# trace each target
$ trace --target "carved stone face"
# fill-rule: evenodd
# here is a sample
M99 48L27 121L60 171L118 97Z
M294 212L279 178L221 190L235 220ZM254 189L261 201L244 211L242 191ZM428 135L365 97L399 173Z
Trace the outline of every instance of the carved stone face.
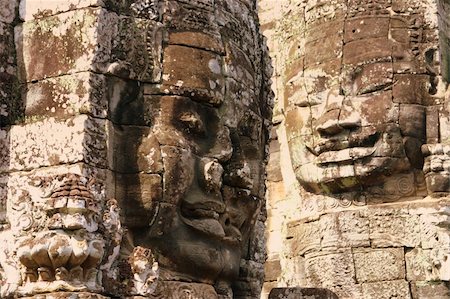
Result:
M407 25L396 19L397 29L389 22L389 17L373 17L349 19L345 22L339 22L312 26L307 30L305 68L301 77L293 78L287 83L294 87L288 97L290 109L287 115L286 126L288 135L290 152L297 178L306 189L314 192L337 193L345 191L358 190L370 186L383 186L392 178L400 174L412 173L414 169L421 169L423 161L419 146L424 142L425 121L424 96L428 92L425 88L428 76L408 74L418 68L413 59L417 59L411 52L410 44L396 41L400 38L398 29L402 29L402 39L410 40L407 31ZM317 31L330 35L324 45L312 40ZM319 47L327 47L326 53L317 53ZM336 59L335 54L344 56ZM310 57L316 52L316 57ZM376 26L379 30L373 31Z
M163 202L156 207L159 211L154 224L145 235L135 234L139 243L140 238L167 259L159 262L178 275L192 275L197 279L214 280L219 274L222 279L237 276L241 257L241 242L248 237L248 231L254 221L260 202L251 192L251 172L244 160L235 153L234 163L240 162L243 167L237 168L230 164L233 153L237 151L239 144L233 144L229 128L225 126L218 113L217 109L184 97L169 96L158 99L161 113L156 120L153 133L159 144L164 167L163 182ZM246 189L237 189L223 184L234 176L235 181L247 182ZM233 141L239 143L239 137Z
M228 79L229 89L245 89L246 78L237 83L223 74L223 58L210 51L180 46L169 46L165 49L163 83L143 97L143 107L136 111L147 110L150 123L149 127L129 128L130 132L117 139L120 143L116 155L121 165L116 167L130 172L133 167L142 173L119 182L125 188L128 183L137 185L135 190L123 196L119 195L125 215L125 223L133 234L134 244L152 249L161 268L163 278L169 280L177 278L209 283L220 281L230 282L238 277L240 261L247 253L249 235L261 206L263 195L264 154L266 135L255 91L247 91L246 106L235 99L236 94L225 93L224 84ZM228 65L238 63L231 56ZM128 142L123 144L125 135ZM131 140L136 136L136 142Z

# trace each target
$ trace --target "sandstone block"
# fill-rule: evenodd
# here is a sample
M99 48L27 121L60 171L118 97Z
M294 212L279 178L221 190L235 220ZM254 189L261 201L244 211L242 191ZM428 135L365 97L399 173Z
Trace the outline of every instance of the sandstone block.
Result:
M283 250L283 246L284 238L282 237L281 224L278 224L279 228L277 229L267 229L266 231L270 232L266 234L266 251L272 254L277 253L281 253ZM275 222L273 218L275 218L268 215L268 220L269 224L266 225L270 226L269 225L272 227L276 225L270 223Z
M124 78L134 79L143 82L160 82L161 78L161 71L162 41L163 35L160 23L150 20L139 18L119 16L117 20L117 25L112 23L118 27L113 27L114 31L111 42L111 57L106 72ZM106 31L99 34L105 35L99 37L107 39L110 33ZM103 19L99 19L99 30L107 24L102 23Z
M42 199L48 197L49 193L53 190L55 182L60 182L68 176L72 174L95 180L94 185L96 191L103 196L97 200L101 201L108 197L114 198L115 186L114 179L111 172L100 168L91 166L84 163L77 163L75 164L54 166L36 169L29 171L24 171L14 172L9 175L8 179L5 183L8 189L5 198L9 203L12 209L16 208L15 204L22 201L21 195L27 195L22 198L30 197L30 200L36 203L42 202ZM14 221L20 221L20 219L14 219Z
M257 220L254 225L250 234L249 242L249 246L248 259L254 262L256 262L257 266L263 268L267 257L265 250L265 245L266 241L265 234L265 224L263 221ZM244 204L242 210L246 208ZM251 276L256 274L248 274ZM260 272L263 272L262 268Z
M328 61L337 58L342 57L342 50L343 38L341 32L337 32L329 35L325 40L317 40L310 42L306 43L305 47L307 47L305 54L305 61L304 63L306 67L310 66L314 66ZM333 30L340 30L338 27ZM334 49L331 52L330 49Z
M20 94L21 86L17 83L0 83L0 127L2 127L13 124L20 119L23 115L23 104L20 98Z
M410 38L410 36L408 28L391 28L390 32L393 40L400 43L408 43Z
M230 41L231 42L226 43L225 47L227 55L225 56L224 73L228 76L239 82L251 90L256 91L257 79L254 75L254 66L250 56L239 46Z
M305 8L305 16L306 22L310 24L313 23L324 23L330 21L339 20L345 17L347 9L347 3L342 0L337 0L339 1L321 3L318 5L315 3L308 3ZM328 12L333 11L333 14Z
M357 284L355 278L354 260L351 253L351 249L347 248L333 251L317 252L306 255L305 259L306 281L308 286L323 287L328 289L335 293L340 298L363 298L361 294L361 285Z
M378 17L385 15L389 15L389 11L390 3L389 4L385 1L373 2L368 2L365 0L349 0L349 10L348 12L349 16L361 16L374 15Z
M421 238L420 236L419 215L409 215L406 210L398 209L392 209L388 208L382 209L373 209L365 211L369 219L370 233L370 238L373 246L382 247L399 246L414 247L419 245Z
M106 121L92 118L82 115L65 120L59 121L51 118L22 125L16 125L0 131L3 138L0 138L1 146L0 144L1 160L0 167L1 171L8 171L32 169L42 167L70 163L75 163L83 161L89 164L101 167L106 167ZM41 133L46 131L46 135Z
M354 94L361 95L378 91L381 91L393 84L393 74L392 63L382 62L359 66L356 70L353 66L344 66L345 82L342 88L343 88L344 93L349 95Z
M4 23L0 21L0 81L4 83L7 82L11 82L16 79L16 65L15 67L16 59L16 54L14 40L14 29L12 25ZM9 0L5 1L8 2Z
M405 152L412 166L413 167L417 169L422 169L424 164L424 159L423 155L421 151L421 147L423 144L423 138L418 139L420 138L408 137L408 136L403 138ZM422 132L424 131L422 128Z
M391 280L393 281L388 281L369 283L364 283L362 286L363 298L368 299L384 299L395 298L395 297L399 298L410 299L411 297L409 286L408 282L404 280Z
M252 99L254 99L257 97L257 93L253 90L249 89L243 82L234 80L233 78L225 78L225 91L226 89L225 99L221 107L223 117L225 124L231 127L238 127L238 122L243 116L246 113L250 110L258 114L260 113L260 109Z
M194 175L192 170L194 166L194 161L189 150L184 149L173 146L161 146L161 152L163 159L163 165L165 165L165 170L163 174L163 186L164 200L171 204L177 204L178 200L183 197L190 185ZM184 178L181 181L180 178Z
M356 284L354 262L352 254L350 249L341 249L341 250L329 252L317 252L305 255L305 266L308 285L321 286L327 288L334 286L348 286Z
M305 74L309 75L310 74L319 73L317 72L331 76L331 82L334 86L338 81L338 76L340 75L343 64L342 59L338 58L335 58L330 60L325 63L319 65L315 65L305 66Z
M368 248L358 248L353 250L353 255L355 263L356 279L358 283L382 281L404 279L405 277L404 248L398 248L376 249Z
M311 121L311 115L309 107L297 107L287 111L286 114L285 124L288 141L301 136L308 135L312 134L311 126L310 128L309 124Z
M350 19L345 22L345 30L344 41L345 43L350 42L354 40L361 39L383 37L388 35L390 18L386 16L387 17L370 17Z
M22 115L22 103L20 100L20 86L17 81L16 54L14 44L14 30L12 25L2 22L2 14L9 14L8 10L15 1L8 1L1 2L0 7L0 126L4 126L12 123Z
M425 213L420 216L421 240L421 247L424 249L442 249L447 247L448 242L450 242L450 232L444 228L448 223L449 219L447 214L443 211L442 207L436 206L432 207Z
M344 26L344 19L338 19L336 20L330 21L322 23L310 27L314 27L314 29L310 29L306 28L305 35L305 41L310 42L319 40L323 40L327 37L331 35L338 35L343 36ZM301 26L300 29L304 29Z
M208 51L212 51L217 53L223 55L225 50L222 41L216 36L211 35L201 32L170 32L169 37L168 43L174 45L180 45L197 48L203 49Z
M75 115L88 113L96 117L106 118L108 109L108 100L106 91L106 80L105 76L89 72L82 72L38 81L38 82L26 84L26 88L23 92L23 97L25 101L25 115L30 117L45 116L60 118L66 118Z
M420 140L425 140L425 129L426 131L425 124L426 124L425 119L425 107L420 105L405 104L401 104L400 107L399 119L399 123L402 135L414 137Z
M286 103L284 104L288 104L292 107L297 103L301 103L301 100L305 100L307 96L305 82L305 78L300 77L303 75L304 67L304 56L298 58L285 68L285 72L283 78L284 86L283 93Z
M17 50L21 54L18 58L21 81L31 81L78 72L91 70L104 73L111 73L121 77L141 80L145 82L153 82L160 79L160 63L162 36L159 26L155 21L117 15L102 8L95 8L89 7L39 19L28 21L15 28L15 38ZM62 58L55 60L52 53L57 53Z
M222 60L219 56L211 52L177 45L171 45L166 48L164 52L163 69L164 67L163 82L163 88L165 87L168 93L185 94L192 96L194 100L207 101L216 104L223 102L224 86L224 78L222 72L223 65Z
M302 256L298 256L294 257L285 258L281 259L280 262L282 266L282 274L280 277L281 282L291 286L300 285L307 286L307 282L305 270L305 258Z
M280 165L280 152L272 152L270 156L266 171L267 171L267 179L268 181L277 182L282 181L282 175Z
M361 127L370 126L386 126L386 121L397 121L396 106L392 102L392 93L389 91L377 94L371 96L370 99L361 104L361 109L368 109L365 111L372 111L367 114L363 114L361 118Z
M7 224L7 206L8 180L8 176L6 175L0 175L0 230L1 230L5 229L4 224Z
M15 27L15 38L17 51L22 54L18 56L19 76L21 81L30 81L82 71L104 69L111 56L111 42L117 22L117 15L100 8L86 8L40 19L28 21ZM57 52L59 59L54 59Z
M440 135L439 128L439 114L438 107L434 106L431 106L426 108L426 116L427 120L426 125L426 133L427 139L426 143L434 144L439 142L439 133Z
M430 77L426 75L410 74L397 74L394 76L394 80L396 83L393 87L393 91L394 101L398 103L411 104L424 104L428 102L430 97L429 92Z
M369 220L361 215L358 211L342 211L344 212L331 213L320 217L320 236L322 240L321 243L322 248L332 247L333 248L361 247L370 245L369 236Z
M392 47L387 35L383 37L371 38L355 40L344 45L343 51L344 61L345 64L351 64L355 65L362 62L366 61L377 60L383 60L390 59L392 52Z
M320 250L321 246L320 233L320 225L318 221L305 223L299 222L292 222L287 224L286 241L285 240L287 255L292 256L303 255L308 252Z
M203 1L199 0L183 2L179 1L170 0L166 2L166 9L172 13L164 15L161 20L169 26L173 31L197 31L218 34L218 26L213 17L214 15L214 6L213 2L209 0Z
M286 195L285 188L283 182L274 182L266 181L266 203L267 205L269 218L267 224L267 229L270 230L277 229L281 229L281 224L284 220L282 216L284 212L289 212L279 208L279 203L284 201L286 199ZM273 215L275 217L270 217Z

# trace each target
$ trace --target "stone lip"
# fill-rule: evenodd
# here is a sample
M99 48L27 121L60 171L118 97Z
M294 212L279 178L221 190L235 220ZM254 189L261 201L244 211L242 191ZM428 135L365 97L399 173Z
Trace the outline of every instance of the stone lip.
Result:
M309 288L295 287L293 288L276 288L272 289L269 295L269 299L327 299L338 299L337 295L327 289L317 288Z

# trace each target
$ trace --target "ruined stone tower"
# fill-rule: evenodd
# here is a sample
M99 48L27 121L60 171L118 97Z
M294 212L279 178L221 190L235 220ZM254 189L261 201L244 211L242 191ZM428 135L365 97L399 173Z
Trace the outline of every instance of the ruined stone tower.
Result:
M259 298L263 278L265 205L264 168L268 152L266 146L271 119L270 62L258 27L255 1L249 0L181 0L79 1L1 0L0 8L0 148L1 298Z

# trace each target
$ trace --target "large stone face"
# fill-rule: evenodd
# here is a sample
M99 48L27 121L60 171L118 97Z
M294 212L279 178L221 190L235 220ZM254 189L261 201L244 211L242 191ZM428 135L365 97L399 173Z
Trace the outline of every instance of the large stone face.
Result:
M0 4L0 191L0 298L185 298L259 298L264 274L265 169L271 119L270 63L257 21L255 1L178 1L174 0L76 1L6 0Z
M270 165L268 179L268 224L267 233L271 275L266 280L267 286L327 287L340 298L445 298L448 294L448 280L446 272L448 228L442 221L447 218L449 184L448 179L448 63L448 5L443 1L359 1L281 1L275 5L270 1L260 1L260 16L274 62L273 86L276 94L275 121L277 127L275 140L281 144L271 148L276 165ZM281 271L272 265L281 264ZM284 188L276 187L279 182Z

